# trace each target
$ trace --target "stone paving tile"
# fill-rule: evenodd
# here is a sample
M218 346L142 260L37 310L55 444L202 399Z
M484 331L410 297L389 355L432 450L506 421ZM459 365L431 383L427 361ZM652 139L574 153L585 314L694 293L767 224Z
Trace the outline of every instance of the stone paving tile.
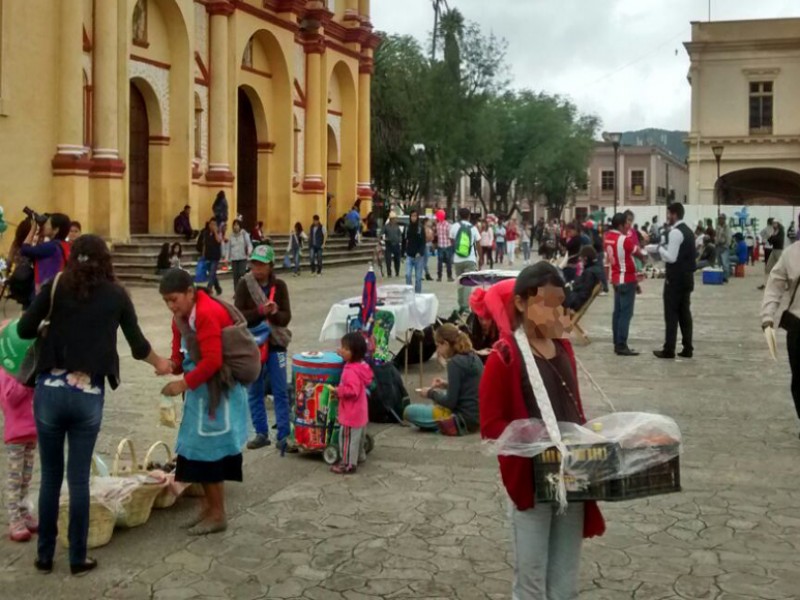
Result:
M102 567L84 579L69 578L62 549L56 572L47 578L33 574L34 546L0 542L0 584L3 598L88 598L369 600L394 598L478 600L509 598L511 575L505 500L494 459L486 455L477 437L453 439L430 436L397 426L371 426L377 448L355 477L335 477L315 455L281 458L271 449L245 453L245 484L228 486L230 530L217 537L191 539L177 526L193 512L196 500L183 499L172 509L154 512L148 525L116 534L110 546L93 551ZM644 354L632 360L610 354L610 297L599 298L584 322L594 344L577 350L578 358L620 410L658 411L675 417L685 434L681 494L603 506L609 533L585 544L582 560L581 600L784 600L800 598L800 491L797 426L788 392L788 367L783 357L777 364L766 359L758 323L758 276L719 287L699 287L695 296L696 360L657 362L648 355L664 335L659 282L646 282L637 302L630 343ZM122 436L133 438L141 452L156 439L172 440L175 432L157 425L158 380L121 345L123 386L108 398L98 450L107 459ZM319 348L316 338L330 303L339 297L360 294L362 271L349 268L341 286L306 278L291 281L296 351ZM168 317L153 291L132 291L144 329L159 350L168 348ZM609 412L600 395L581 374L582 395L590 416ZM433 284L445 314L454 297L453 286ZM433 362L425 368L430 376L441 374L441 367ZM408 387L416 387L414 372Z

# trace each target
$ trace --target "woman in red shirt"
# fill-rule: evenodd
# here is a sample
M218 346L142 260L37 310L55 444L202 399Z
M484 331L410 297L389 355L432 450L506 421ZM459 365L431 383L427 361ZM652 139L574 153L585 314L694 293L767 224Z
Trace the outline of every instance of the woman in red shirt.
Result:
M246 441L249 410L246 389L237 382L223 384L217 376L223 365L222 330L235 324L228 310L204 291L195 289L191 276L183 270L173 269L164 274L160 286L160 293L174 316L171 366L172 374L183 374L183 378L166 385L162 392L166 396L185 395L183 414L176 445L176 481L201 484L205 492L204 503L198 516L187 524L189 535L202 535L224 531L227 527L224 499L224 481L242 481L242 448Z
M523 269L517 280L507 310L516 331L511 334L508 325L501 327L503 335L488 360L480 386L480 416L482 437L496 440L511 422L521 419L542 418L543 397L535 397L531 374L537 368L556 421L582 423L586 421L580 399L573 351L568 341L561 339L567 322L563 307L565 297L563 280L555 267L544 261ZM602 534L606 528L596 502L569 503L564 514L558 514L559 504L534 505L534 465L532 459L518 456L499 456L502 480L510 499L509 510L515 559L513 593L514 600L577 599L582 539Z

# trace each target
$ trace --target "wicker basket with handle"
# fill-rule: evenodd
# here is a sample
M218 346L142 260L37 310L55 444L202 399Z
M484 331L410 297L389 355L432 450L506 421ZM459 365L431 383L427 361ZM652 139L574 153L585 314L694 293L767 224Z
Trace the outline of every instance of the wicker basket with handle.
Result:
M166 473L168 483L155 498L153 508L158 509L162 509L169 508L174 505L177 500L185 489L185 487L176 485L174 479L175 473ZM156 441L148 450L144 460L144 467L146 470L151 463L153 454L159 449L163 447L167 462L171 462L173 457L170 447L164 441Z
M130 528L143 525L148 520L156 498L166 486L166 482L162 483L150 483L142 482L134 489L129 498L122 503L122 511L117 516L116 524L121 527ZM136 460L134 445L130 439L124 438L119 444L116 451L111 474L115 477L122 477L140 474L141 470ZM121 466L123 452L127 448L130 458L130 468Z
M111 541L116 520L116 513L112 508L101 502L96 498L92 497L90 502L89 517L89 525L87 543L89 549L105 546ZM59 505L58 529L60 533L59 538L64 548L69 548L69 542L67 534L69 527L69 503L67 499ZM92 476L98 476L97 459L95 455L92 462Z

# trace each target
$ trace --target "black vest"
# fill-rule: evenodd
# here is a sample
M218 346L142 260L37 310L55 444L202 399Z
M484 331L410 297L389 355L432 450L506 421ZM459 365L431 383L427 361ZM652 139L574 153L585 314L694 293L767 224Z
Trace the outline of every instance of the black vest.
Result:
M674 279L675 277L696 271L696 255L695 236L689 227L685 223L681 223L669 233L667 239L667 245L669 242L669 237L676 228L683 233L683 240L680 246L676 262L666 264L666 274L668 279Z

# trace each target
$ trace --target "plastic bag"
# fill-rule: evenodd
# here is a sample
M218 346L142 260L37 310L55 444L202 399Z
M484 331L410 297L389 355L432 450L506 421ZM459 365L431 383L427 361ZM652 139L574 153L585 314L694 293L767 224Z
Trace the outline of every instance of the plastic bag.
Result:
M613 413L588 422L583 426L572 423L559 423L562 439L569 449L564 471L577 479L593 483L622 478L670 461L680 455L682 437L679 428L673 419L661 415L644 413ZM497 440L485 442L489 453L501 456L541 457L537 462L560 463L560 454L555 448L542 421L537 418L513 421Z
M175 400L166 396L162 396L159 408L159 417L161 425L171 428L177 428L177 418Z

